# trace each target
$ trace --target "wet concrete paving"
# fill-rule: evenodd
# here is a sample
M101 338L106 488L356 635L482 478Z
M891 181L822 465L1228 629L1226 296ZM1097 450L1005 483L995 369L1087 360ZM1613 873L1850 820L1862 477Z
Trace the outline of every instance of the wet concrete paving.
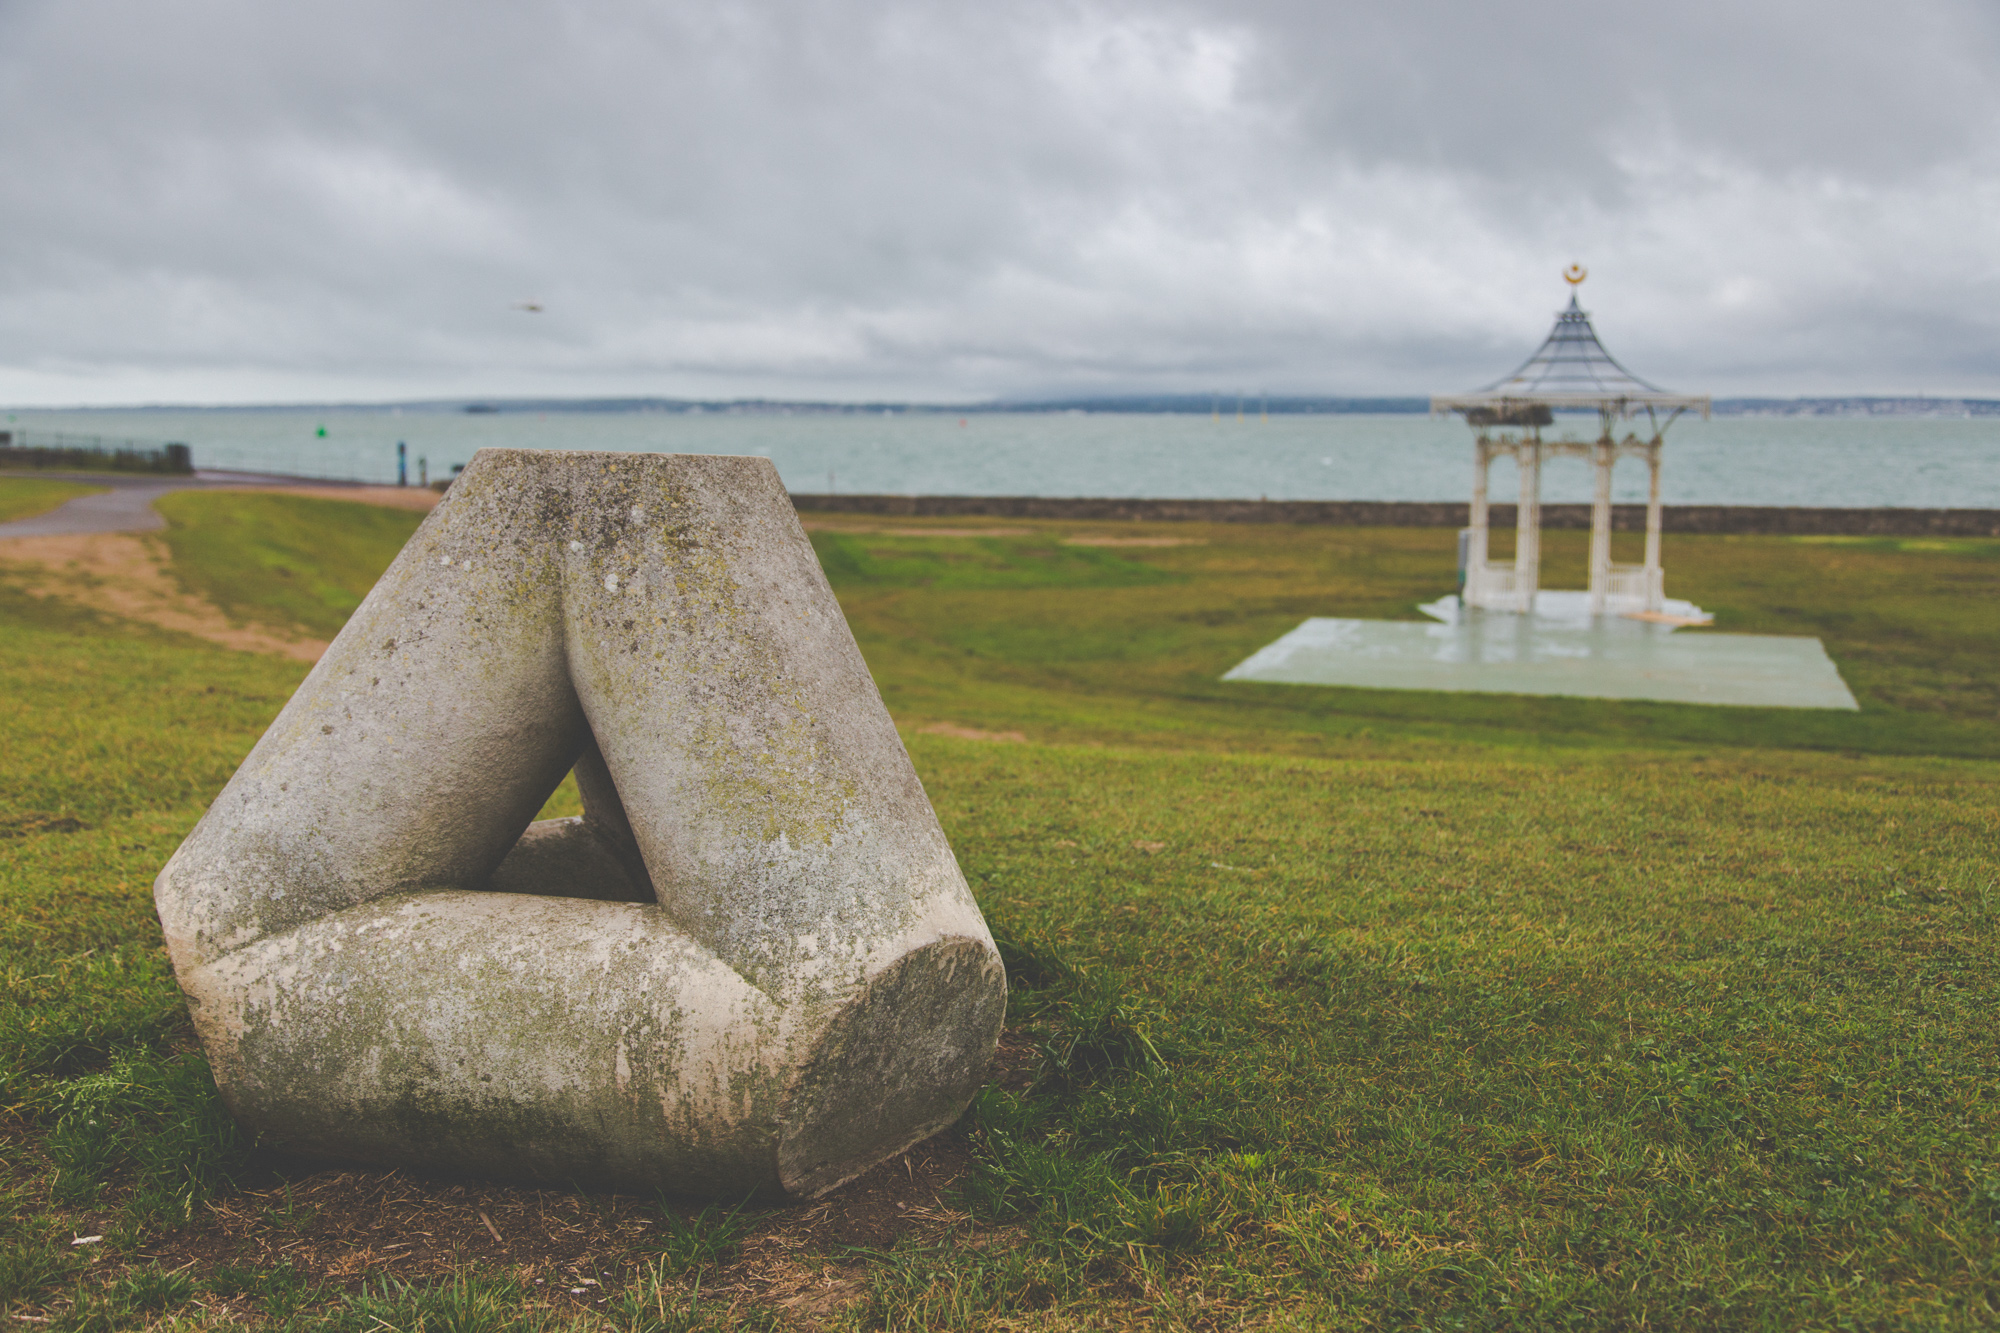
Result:
M1560 596L1533 615L1458 609L1452 604L1423 608L1438 619L1408 622L1321 618L1307 620L1227 673L1224 680L1391 689L1573 696L1723 705L1856 710L1859 706L1817 637L1725 633L1639 621L1622 616L1581 614Z

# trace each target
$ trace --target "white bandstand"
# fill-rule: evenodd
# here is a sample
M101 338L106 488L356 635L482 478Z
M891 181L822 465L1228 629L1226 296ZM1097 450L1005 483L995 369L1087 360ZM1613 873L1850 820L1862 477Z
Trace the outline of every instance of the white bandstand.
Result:
M1630 374L1605 350L1572 290L1570 303L1539 350L1513 374L1473 393L1433 397L1433 412L1461 412L1475 433L1475 476L1465 543L1463 604L1469 608L1532 614L1539 589L1541 476L1544 459L1562 456L1584 457L1594 465L1594 487L1589 565L1589 606L1592 614L1661 614L1665 601L1661 545L1661 450L1666 429L1688 409L1709 415L1710 398L1664 391ZM1612 561L1612 473L1618 460L1643 458L1650 472L1643 563L1618 565ZM1492 459L1511 456L1519 476L1514 559L1496 562L1489 557L1489 474ZM1594 441L1544 440L1541 433L1559 411L1595 410L1600 432ZM1630 428L1618 439L1618 427L1644 414L1646 435ZM1574 264L1564 275L1574 288L1586 274Z

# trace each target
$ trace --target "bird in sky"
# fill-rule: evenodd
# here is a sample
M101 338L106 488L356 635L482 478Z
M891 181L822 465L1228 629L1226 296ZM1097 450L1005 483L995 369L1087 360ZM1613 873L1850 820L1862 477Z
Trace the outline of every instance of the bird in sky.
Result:
M540 301L531 301L516 302L512 308L532 313L543 313L544 307Z

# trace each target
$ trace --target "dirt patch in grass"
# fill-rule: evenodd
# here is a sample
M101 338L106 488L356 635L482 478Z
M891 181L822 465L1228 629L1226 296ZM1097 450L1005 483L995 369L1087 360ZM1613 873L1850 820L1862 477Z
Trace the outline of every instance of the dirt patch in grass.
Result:
M194 636L236 650L277 654L303 661L316 661L328 645L325 641L300 635L287 636L269 628L232 623L216 606L187 592L166 571L166 553L156 537L131 534L103 533L0 540L0 566L12 565L9 581L37 597L58 597L104 612Z
M210 601L187 590L168 572L169 552L160 538L149 534L104 533L0 539L0 567L15 565L10 582L39 597L59 597L100 611L190 635L239 651L273 653L300 661L317 661L329 642L303 629L288 633L281 624L240 624ZM300 496L427 512L441 500L441 494L427 488L295 486L211 489L217 491Z
M1017 730L999 731L986 730L947 722L936 722L920 726L917 730L924 734L944 736L966 740L1024 743L1028 740L1025 734Z
M287 486L281 487L231 488L211 488L217 490L243 490L263 494L281 494L317 499L340 500L415 511L428 512L442 500L444 494L425 487L398 487L376 486L355 487L325 486Z
M469 1263L527 1271L545 1284L612 1286L637 1263L658 1254L675 1236L660 1201L649 1197L585 1194L482 1182L435 1179L391 1171L331 1166L287 1173L208 1207L208 1217L147 1247L145 1256L169 1267L188 1262L274 1267L283 1263L337 1284L385 1273L406 1279L442 1277ZM945 1203L944 1194L969 1165L964 1141L945 1136L919 1145L817 1203L763 1208L748 1205L736 1217L748 1225L704 1287L762 1298L774 1286L791 1290L800 1284L800 1255L850 1247L885 1248L911 1232L942 1233L968 1220ZM715 1228L733 1209L669 1200L664 1206L682 1226ZM602 1292L575 1293L586 1304Z
M891 535L905 537L943 538L1047 538L1045 530L1029 527L990 527L984 528L858 525L801 518L805 531L857 535ZM1058 539L1061 545L1083 547L1104 547L1161 548L1207 544L1207 539L1169 536L1078 535Z
M254 1320L254 1306L226 1295L230 1274L281 1274L288 1285L318 1293L311 1305L338 1300L386 1279L425 1286L468 1271L509 1274L536 1306L574 1315L597 1309L653 1282L716 1304L764 1307L808 1328L864 1298L870 1255L905 1241L934 1245L950 1238L987 1248L1007 1238L975 1232L970 1216L950 1206L950 1188L971 1166L966 1141L947 1133L913 1148L818 1202L767 1207L693 1204L681 1200L577 1193L273 1159L243 1189L201 1207L187 1224L121 1247L122 1199L113 1191L97 1207L53 1210L66 1235L105 1238L88 1248L96 1286L127 1270L186 1272L204 1287L206 1313ZM31 1321L64 1318L76 1288L59 1288L12 1308L13 1317ZM17 1140L15 1153L35 1155Z
M861 535L891 535L908 537L969 538L1030 538L1044 535L1037 529L1028 527L1002 527L972 528L860 525L835 523L801 518L805 531Z
M473 1272L513 1282L528 1305L565 1317L606 1311L632 1296L662 1290L719 1307L755 1307L778 1314L786 1325L810 1328L862 1300L880 1254L902 1244L1007 1248L1020 1242L1016 1228L981 1227L954 1205L954 1188L973 1168L970 1145L956 1130L938 1134L819 1200L773 1205L580 1192L457 1177L439 1177L268 1153L254 1155L232 1189L196 1208L185 1224L132 1223L138 1197L129 1183L111 1183L93 1204L63 1204L53 1196L51 1164L35 1128L18 1120L0 1128L0 1183L11 1202L40 1214L35 1224L80 1280L0 1304L0 1313L27 1322L74 1320L80 1293L105 1290L136 1273L188 1274L206 1317L255 1324L274 1284L293 1293L293 1308L329 1307L391 1282L432 1289ZM1040 1055L1023 1034L1004 1033L988 1079L1014 1091L1029 1086Z
M0 839L24 838L47 833L62 833L79 831L84 825L74 817L32 811L19 815L0 817Z

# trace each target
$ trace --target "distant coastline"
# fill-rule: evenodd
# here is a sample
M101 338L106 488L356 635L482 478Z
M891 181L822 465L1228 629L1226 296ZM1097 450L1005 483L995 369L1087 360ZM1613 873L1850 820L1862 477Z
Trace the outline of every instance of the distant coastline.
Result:
M625 413L759 415L832 415L1143 414L1253 416L1424 414L1430 401L1423 397L1243 396L1232 395L1135 395L944 404L881 401L858 403L765 399L596 398L462 399L361 403L311 403L247 405L156 405L102 408L13 408L19 412L97 411L108 412L182 411L244 413L315 411L386 411L465 414ZM1925 418L1956 419L2000 417L2000 400L1954 397L1852 396L1780 398L1717 398L1712 406L1716 416L1808 418Z

